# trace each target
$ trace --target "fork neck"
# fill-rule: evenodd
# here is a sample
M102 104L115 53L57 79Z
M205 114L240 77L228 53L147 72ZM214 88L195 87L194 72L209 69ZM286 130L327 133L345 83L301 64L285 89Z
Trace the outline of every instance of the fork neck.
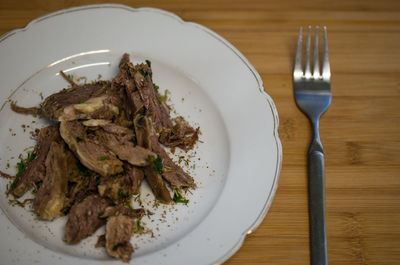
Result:
M310 146L309 153L318 152L324 153L323 151L323 147L320 139L319 132L319 117L316 118L311 120L311 121L313 128L313 135L312 142Z

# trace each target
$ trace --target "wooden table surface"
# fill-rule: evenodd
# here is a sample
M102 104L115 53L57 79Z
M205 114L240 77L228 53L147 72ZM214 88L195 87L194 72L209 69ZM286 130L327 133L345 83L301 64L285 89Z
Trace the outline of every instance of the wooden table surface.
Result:
M328 250L330 264L378 264L387 265L400 264L400 37L400 1L373 0L313 1L290 0L286 1L246 0L201 0L189 1L179 0L149 1L117 1L134 7L151 6L174 12L185 20L199 23L213 30L225 38L243 53L260 73L266 90L273 99L278 109L280 120L279 132L283 147L283 162L278 191L268 214L258 229L246 239L242 248L225 264L309 264L309 243L306 154L311 135L309 122L296 106L293 98L291 72L299 25L327 25L328 31L332 76L332 104L322 119L320 131L326 154L326 195ZM69 0L58 1L48 0L0 0L0 34L24 26L33 19L49 12L68 7L102 2Z

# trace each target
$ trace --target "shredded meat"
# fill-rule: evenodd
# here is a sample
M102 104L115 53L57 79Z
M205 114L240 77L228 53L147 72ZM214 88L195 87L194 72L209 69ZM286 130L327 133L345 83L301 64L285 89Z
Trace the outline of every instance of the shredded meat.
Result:
M65 148L63 143L52 142L50 148L45 164L46 166L46 175L35 197L33 204L33 208L39 215L41 219L51 220L55 218L61 211L64 205L65 195L67 191L67 160L68 152Z
M61 139L59 134L58 125L42 128L39 133L38 138L37 146L34 152L36 155L35 159L30 163L20 177L15 180L15 185L12 189L13 196L19 197L21 196L34 185L42 181L46 173L46 168L45 163L48 153L50 149L50 146L53 141L58 141Z
M150 186L156 198L162 202L167 204L171 202L172 200L171 196L160 174L157 173L152 166L148 166L144 168L144 172L146 177L146 179Z
M195 131L182 117L175 118L175 124L172 129L165 129L161 132L159 137L159 141L166 146L171 147L178 147L186 151L192 149L198 138L200 131L198 127Z
M104 146L117 155L119 159L126 161L133 165L138 166L145 166L149 164L149 159L156 156L153 152L140 146L137 146L130 140L134 137L130 135L122 136L118 136L114 134L108 133L102 130L97 130L96 134L100 142L104 144Z
M125 164L126 174L119 175L109 178L102 182L98 186L98 191L101 196L110 198L112 200L117 203L131 197L135 193L137 192L144 177L143 169L136 167L132 166L128 164Z
M151 143L150 138L152 131L151 129L152 127L150 120L145 116L140 114L137 114L134 120L134 125L136 134L137 144L144 147L145 148L151 149Z
M95 248L104 247L106 246L106 239L105 234L98 236L98 240L96 244L95 243Z
M163 168L162 177L169 182L171 186L179 188L182 187L195 187L194 181L183 169L173 162L159 142L151 123L146 116L137 115L134 121L138 142L140 144L146 147L151 149L155 153L162 159ZM150 184L155 184L152 187L153 191L158 190L154 193L160 195L158 198L160 198L161 194L165 194L165 190L163 186L158 178L150 168L144 171L151 177ZM169 201L167 196L162 196L167 202Z
M118 206L107 207L105 211L101 215L100 217L102 218L106 218L112 216L122 215L137 219L143 217L145 213L144 208L134 209L121 205L116 205Z
M110 204L107 200L96 195L91 195L84 200L78 204L73 206L70 211L68 220L66 224L66 232L65 236L67 244L77 244L83 239L91 235L100 227L105 224L105 220L98 216L105 211L105 210Z
M25 114L37 115L41 114L41 109L36 107L32 107L28 108L21 107L17 105L16 104L15 102L11 102L11 104L10 106L13 111L18 113Z
M68 181L68 189L65 200L64 204L64 208L62 210L63 213L68 213L71 207L75 204L81 202L85 198L90 195L97 193L97 186L101 178L98 174L86 168L82 173L81 171L83 166L81 164L78 169L76 166L73 172L76 173L75 176L71 178L74 174L69 174L70 177Z
M64 122L61 122L60 131L62 137L84 166L98 173L103 176L110 176L119 173L123 171L122 164L123 164L116 156L116 155L106 148L95 135L88 134L84 126L79 121L68 121Z
M130 241L132 234L134 222L131 218L123 215L119 215L110 217L107 221L106 230L106 249L109 255L113 257L120 258L125 262L129 262L133 249L132 245Z
M101 81L91 84L87 84L79 86L74 86L70 88L61 91L57 93L53 94L46 98L41 106L41 110L42 114L52 120L58 120L60 116L64 114L66 108L75 105L84 103L91 98L95 98L97 97L104 96L106 92L110 85L110 82Z
M164 147L170 147L173 154L176 147L186 151L193 148L198 139L200 132L199 128L195 129L181 117L171 118L170 109L166 102L166 95L161 96L152 79L153 73L150 62L133 65L128 54L124 54L119 64L119 71L111 81L99 81L81 85L74 82L71 77L60 71L60 75L69 83L70 87L48 96L39 107L24 108L11 102L11 110L23 114L42 115L58 124L41 129L38 135L37 144L32 155L18 165L19 172L7 193L12 193L16 198L21 196L34 186L33 198L21 202L15 199L9 202L22 206L32 201L33 210L39 215L40 219L51 220L62 214L68 215L65 231L65 239L68 244L77 244L94 233L101 226L106 225L106 234L99 237L95 247L105 247L108 254L125 262L129 261L134 250L131 241L132 234L137 232L140 220L145 214L145 208L133 209L129 206L134 194L139 194L142 181L146 180L157 200L165 204L174 203L171 194L176 194L176 188L192 188L196 186L193 178L171 159ZM14 177L0 171L0 175L6 178Z
M173 124L169 115L169 111L161 101L159 94L154 88L154 85L151 78L152 73L151 69L148 65L142 64L134 66L128 61L127 62L128 55L124 55L123 59L120 64L120 71L113 80L116 86L124 87L129 100L129 103L133 110L131 113L135 115L141 111L144 111L144 114L151 116L156 131L159 132L163 129L168 128L172 128Z

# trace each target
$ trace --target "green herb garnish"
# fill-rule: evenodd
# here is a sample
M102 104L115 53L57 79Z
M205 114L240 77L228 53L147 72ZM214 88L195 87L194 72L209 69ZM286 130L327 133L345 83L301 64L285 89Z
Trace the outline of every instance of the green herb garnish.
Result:
M118 191L118 195L119 197L128 198L129 197L129 193L127 192L122 191L124 190L119 189Z
M102 211L98 213L98 218L100 219L104 219L107 217L103 217L104 211Z
M157 155L157 157L156 158L152 157L151 156L150 161L152 164L154 169L158 174L162 174L163 172L163 166L161 157Z
M23 159L21 158L20 162L17 163L17 170L18 170L15 178L12 184L11 185L11 189L14 189L19 180L19 177L26 171L27 165L33 161L37 155L32 152L30 154L29 152L26 159Z
M84 99L82 99L78 102L81 104L87 101Z
M90 176L90 172L89 171L84 165L79 162L77 162L76 167L77 165L77 170L82 173L83 173L84 176Z
M149 73L145 70L141 68L140 70L139 68L140 73L146 78Z
M159 90L159 86L155 84L152 85L154 85L154 89L158 92Z
M124 247L126 244L126 242L121 242L117 243L117 244L113 246L112 250L115 251L120 247Z
M83 140L79 137L76 137L76 140L78 143L82 141Z
M132 138L130 140L133 144L135 148L137 145L137 140L133 138Z
M174 195L173 200L175 203L182 203L186 204L190 201L189 200L184 198L179 191L175 189L174 191Z
M151 61L149 60L145 60L146 64L150 67L151 67Z
M139 231L143 230L143 227L141 225L141 220L139 220L141 219L137 220L136 224L137 228L137 231Z
M110 158L107 156L100 156L96 158L98 159L96 160L102 161L107 160Z
M88 171L88 170L84 165L79 162L76 164L78 170L83 173Z
M15 189L17 184L19 180L19 176L16 176L13 182L10 187L11 190Z

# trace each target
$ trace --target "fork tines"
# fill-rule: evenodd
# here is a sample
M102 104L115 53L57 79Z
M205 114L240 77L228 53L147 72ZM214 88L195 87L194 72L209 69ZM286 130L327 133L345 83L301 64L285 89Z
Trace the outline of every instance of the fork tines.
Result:
M323 43L322 66L322 75L320 71L319 54L319 28L317 25L315 28L315 34L314 51L313 55L314 59L313 68L313 72L311 72L311 30L312 30L311 26L308 26L307 42L306 47L306 56L305 69L303 72L302 61L302 54L303 52L302 47L302 43L303 39L302 34L303 29L304 28L300 27L295 61L294 72L294 78L296 79L300 78L313 79L319 79L330 80L330 67L328 54L327 37L327 29L324 25L323 30Z

